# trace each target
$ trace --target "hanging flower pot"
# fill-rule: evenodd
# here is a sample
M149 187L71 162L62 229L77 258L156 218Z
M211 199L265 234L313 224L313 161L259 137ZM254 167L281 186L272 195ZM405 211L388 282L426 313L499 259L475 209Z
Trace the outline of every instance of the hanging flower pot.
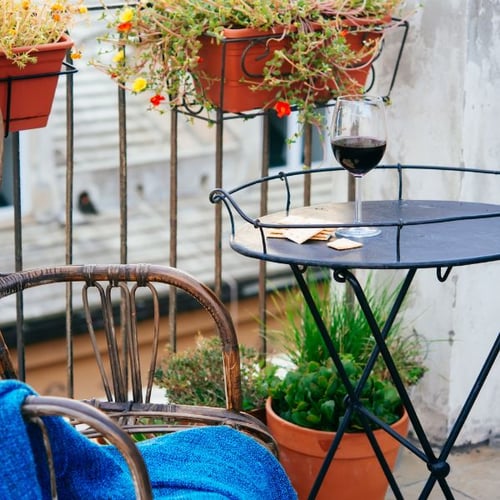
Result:
M317 496L317 500L328 500L333 498L337 500L362 499L383 500L388 487L388 482L375 454L366 434L362 432L344 434ZM278 445L279 459L299 496L299 500L307 498L336 433L310 429L296 425L281 418L274 412L270 397L266 403L266 412L267 424ZM373 432L391 470L395 465L400 443L382 429ZM409 421L406 411L402 418L391 426L399 434L407 436Z
M273 58L274 51L279 50L286 52L290 50L290 35L283 35L283 30L263 31L252 29L234 29L224 28L222 41L207 35L200 37L202 46L199 52L198 65L194 72L199 90L210 103L226 112L243 112L255 109L265 109L273 106L282 89L278 87L271 89L259 89L259 84L263 83L266 64ZM379 30L357 31L364 26L383 25L386 20L375 22L370 19L344 20L342 24L345 28L345 42L351 51L361 54L355 64L345 68L338 68L335 80L325 82L317 81L317 88L325 88L315 92L315 99L319 102L328 101L334 93L357 93L364 87L374 59L378 52L377 48L383 33ZM282 76L291 73L290 64L284 63L280 69ZM337 61L331 61L333 67Z
M364 44L361 55L349 49L351 29L344 30L343 20L353 20L352 31L368 31L369 27L359 29L355 23L359 19L369 19L372 24L384 19L399 4L400 0L376 0L368 2L298 2L291 0L272 2L248 2L244 0L216 0L212 2L193 2L189 0L170 0L166 2L139 2L133 6L126 5L122 10L109 9L109 31L98 40L111 45L112 58L106 50L106 60L93 60L93 65L107 73L117 84L133 93L150 92L150 107L162 112L165 106L195 114L215 108L224 112L242 112L257 109L279 108L278 116L286 116L295 108L298 113L298 123L323 126L324 114L317 110L318 100L334 98L346 92L344 85L339 85L337 75L347 70L360 71L369 52ZM332 79L338 84L333 89L328 85Z
M0 107L2 114L6 133L29 129L38 128L46 126L50 113L61 68L62 63L68 49L73 46L73 42L66 34L58 42L41 45L33 53L37 58L37 63L28 64L22 69L6 58L4 54L0 52ZM15 53L26 51L27 47L14 48Z
M263 31L252 29L233 29L225 28L223 32L224 38L222 42L211 36L203 36L199 38L202 44L199 54L199 61L194 73L200 87L200 91L210 103L226 112L242 112L254 109L265 109L274 105L279 89L259 89L258 85L262 83L265 64L272 59L275 50L285 50L289 44L287 37L283 37L283 32L279 30L273 31ZM286 65L283 70L287 70Z

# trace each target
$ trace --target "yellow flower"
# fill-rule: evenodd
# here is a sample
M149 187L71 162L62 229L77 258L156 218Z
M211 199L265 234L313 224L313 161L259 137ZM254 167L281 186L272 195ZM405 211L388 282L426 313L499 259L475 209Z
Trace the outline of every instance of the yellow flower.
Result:
M122 23L131 22L134 17L134 10L130 8L125 8L120 15L120 22Z
M22 7L24 10L28 10L30 7L30 3L32 3L28 0L24 0L22 3Z
M114 56L113 58L113 62L118 63L122 61L124 59L125 55L123 50L119 50Z
M147 86L147 80L141 77L139 77L133 82L132 87L132 91L137 93L141 92L145 90Z
M80 59L82 58L82 54L81 51L73 51L70 55L71 59L74 60Z
M56 2L51 5L51 10L54 12L59 12L64 11L64 5L63 5L60 3Z
M88 8L84 5L80 5L78 8L79 15L80 14L87 14L88 10Z

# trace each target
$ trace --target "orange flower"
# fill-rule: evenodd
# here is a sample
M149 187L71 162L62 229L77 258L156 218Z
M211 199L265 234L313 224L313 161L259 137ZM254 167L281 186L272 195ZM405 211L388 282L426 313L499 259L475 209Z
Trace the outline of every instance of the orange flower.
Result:
M131 30L132 26L132 23L130 22L122 22L124 23L120 23L117 27L117 31L121 33L127 32Z
M291 114L291 108L289 103L285 101L277 101L273 108L276 111L278 118L282 118Z
M152 97L151 97L150 101L153 106L159 106L165 99L165 97L158 94Z
M345 30L340 31L339 36L343 37L344 39L347 36L348 32L348 31L344 29Z

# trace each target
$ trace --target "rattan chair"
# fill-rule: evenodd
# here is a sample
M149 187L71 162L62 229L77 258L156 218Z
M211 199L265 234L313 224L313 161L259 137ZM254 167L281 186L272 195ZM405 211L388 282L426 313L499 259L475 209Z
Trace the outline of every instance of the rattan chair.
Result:
M198 426L225 424L252 436L276 455L277 451L275 443L266 426L259 420L241 411L241 386L238 342L232 320L225 306L210 289L188 274L171 267L141 264L118 265L75 265L27 270L0 276L0 298L19 293L27 294L29 289L37 287L47 287L57 283L72 283L72 296L77 298L76 285L80 284L82 301L81 307L73 306L74 314L84 314L87 333L92 346L105 397L101 399L86 399L87 403L106 413L130 434L140 433L150 436ZM224 366L226 397L226 408L220 408L158 403L151 402L151 395L160 346L160 303L173 286L179 293L192 298L211 318L222 343L221 360ZM140 360L136 318L139 303L143 303L148 296L152 306L153 324L150 341L150 357L147 367ZM0 378L16 378L16 373L2 336L0 334ZM96 339L96 309L100 310L99 317L106 336L106 356L101 352ZM90 437L98 437L100 432L98 428L87 432ZM92 291L97 296L97 300L91 300ZM117 301L120 312L117 319ZM25 364L21 354L21 361L17 364Z
M51 417L58 416L68 418L75 426L84 425L88 428L93 429L109 443L117 448L122 455L130 470L137 499L148 500L153 498L151 486L145 463L142 456L131 437L104 413L82 402L68 398L37 396L27 396L21 409L23 416L27 423L31 423L39 428L45 451L45 457L39 457L38 463L46 464L46 471L49 478L51 498L58 498L57 482L56 478L57 474L53 453L53 445L50 434L47 429L44 417ZM26 454L27 450L17 449L18 453ZM56 440L59 436L52 436Z

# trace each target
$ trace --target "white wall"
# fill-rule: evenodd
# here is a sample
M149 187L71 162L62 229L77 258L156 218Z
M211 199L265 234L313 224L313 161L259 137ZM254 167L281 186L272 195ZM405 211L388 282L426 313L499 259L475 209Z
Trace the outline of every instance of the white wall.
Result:
M386 163L459 166L500 169L500 129L498 122L500 107L498 92L500 81L500 2L495 0L424 0L414 16L410 18L411 27L388 114L390 133ZM454 269L446 284L439 283L433 270L420 271L417 275L408 316L415 319L415 330L428 339L429 354L427 363L430 369L415 392L415 400L425 428L434 442L441 442L455 419L488 351L500 330L499 292L500 262ZM431 199L445 197L499 202L500 182L465 180L460 176L430 176L419 176L411 186L412 197ZM496 363L457 444L480 442L500 433L500 362Z

